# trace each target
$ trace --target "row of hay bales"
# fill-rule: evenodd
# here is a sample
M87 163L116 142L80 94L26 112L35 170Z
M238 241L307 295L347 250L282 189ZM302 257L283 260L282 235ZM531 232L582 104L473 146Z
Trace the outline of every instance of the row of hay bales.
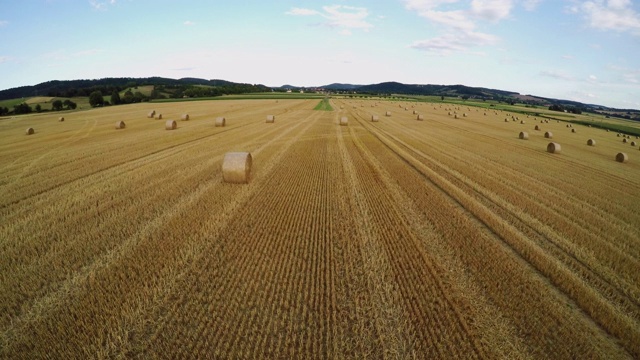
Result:
M550 142L547 146L547 152L554 154L559 154L561 151L561 144L554 142ZM622 163L626 163L628 160L628 156L625 152L621 152L616 155L615 160ZM523 131L519 133L519 139L528 140L529 136L527 132ZM588 146L596 146L596 141L590 138L586 141ZM553 134L550 132L545 132L545 138L552 138ZM635 144L632 145L635 146Z

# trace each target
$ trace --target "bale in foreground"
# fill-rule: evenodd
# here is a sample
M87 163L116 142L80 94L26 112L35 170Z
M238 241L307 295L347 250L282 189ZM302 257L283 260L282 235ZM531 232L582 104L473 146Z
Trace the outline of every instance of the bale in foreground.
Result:
M266 122L267 123L274 123L275 119L275 116L273 115L267 115Z
M596 141L593 139L588 139L587 141L587 145L590 146L594 146L596 145Z
M226 123L226 118L224 117L217 117L215 121L215 127L224 127Z
M519 133L519 139L527 140L529 138L528 133L523 131Z
M379 121L379 117L376 115L372 115L371 120L373 122L377 122Z
M626 163L628 160L628 155L625 153L621 152L616 155L616 161L622 163Z
M553 138L553 136L552 132L546 131L548 132L545 132L544 136L545 138L549 138L549 139Z
M560 153L561 149L561 148L560 144L554 142L550 142L547 147L547 152L552 153L556 153L554 154Z
M65 118L63 117L59 117L58 121L60 122L64 122L65 120Z
M124 129L126 126L127 125L123 122L125 121L117 121L115 125L115 129Z
M222 165L223 179L225 182L232 183L248 183L250 179L252 163L252 155L248 152L230 152L225 154Z
M26 135L31 135L35 133L34 129L30 127L26 129Z
M174 120L167 120L165 123L165 129L168 130L173 130L177 128L177 122Z
M149 112L147 116L149 118L154 118L154 117L156 113L154 109L153 111Z
M181 116L181 120L184 121L188 121L190 118L188 114L184 114Z
M347 126L348 124L348 118L346 117L341 117L340 121L340 125L343 126Z

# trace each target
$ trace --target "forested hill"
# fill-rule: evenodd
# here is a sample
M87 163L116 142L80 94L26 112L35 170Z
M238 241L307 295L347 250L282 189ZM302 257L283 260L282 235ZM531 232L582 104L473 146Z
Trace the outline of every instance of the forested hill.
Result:
M0 100L12 99L37 96L66 97L89 96L92 92L99 91L104 95L130 88L149 85L161 87L177 97L182 97L185 91L202 92L206 94L197 94L204 96L215 96L225 94L232 94L270 91L270 88L263 85L244 84L231 82L223 80L209 80L194 78L173 79L158 77L150 77L148 78L109 78L86 80L68 80L62 81L58 80L50 81L31 86L24 86L0 91Z

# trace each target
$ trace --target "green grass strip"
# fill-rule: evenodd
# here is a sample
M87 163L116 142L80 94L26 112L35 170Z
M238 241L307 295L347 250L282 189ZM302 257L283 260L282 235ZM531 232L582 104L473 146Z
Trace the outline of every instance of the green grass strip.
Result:
M330 101L326 98L322 99L314 109L314 110L327 111L333 111L333 109L329 102Z

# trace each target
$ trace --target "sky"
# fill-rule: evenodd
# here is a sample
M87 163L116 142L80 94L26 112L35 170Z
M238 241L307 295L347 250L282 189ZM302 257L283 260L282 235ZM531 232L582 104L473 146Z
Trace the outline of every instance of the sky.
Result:
M640 109L640 1L622 0L322 0L226 1L208 0L0 0L0 90L55 80L94 79L109 77L192 77L268 85L320 86L335 83L366 84L394 81L410 84L436 84L484 87L626 109Z

